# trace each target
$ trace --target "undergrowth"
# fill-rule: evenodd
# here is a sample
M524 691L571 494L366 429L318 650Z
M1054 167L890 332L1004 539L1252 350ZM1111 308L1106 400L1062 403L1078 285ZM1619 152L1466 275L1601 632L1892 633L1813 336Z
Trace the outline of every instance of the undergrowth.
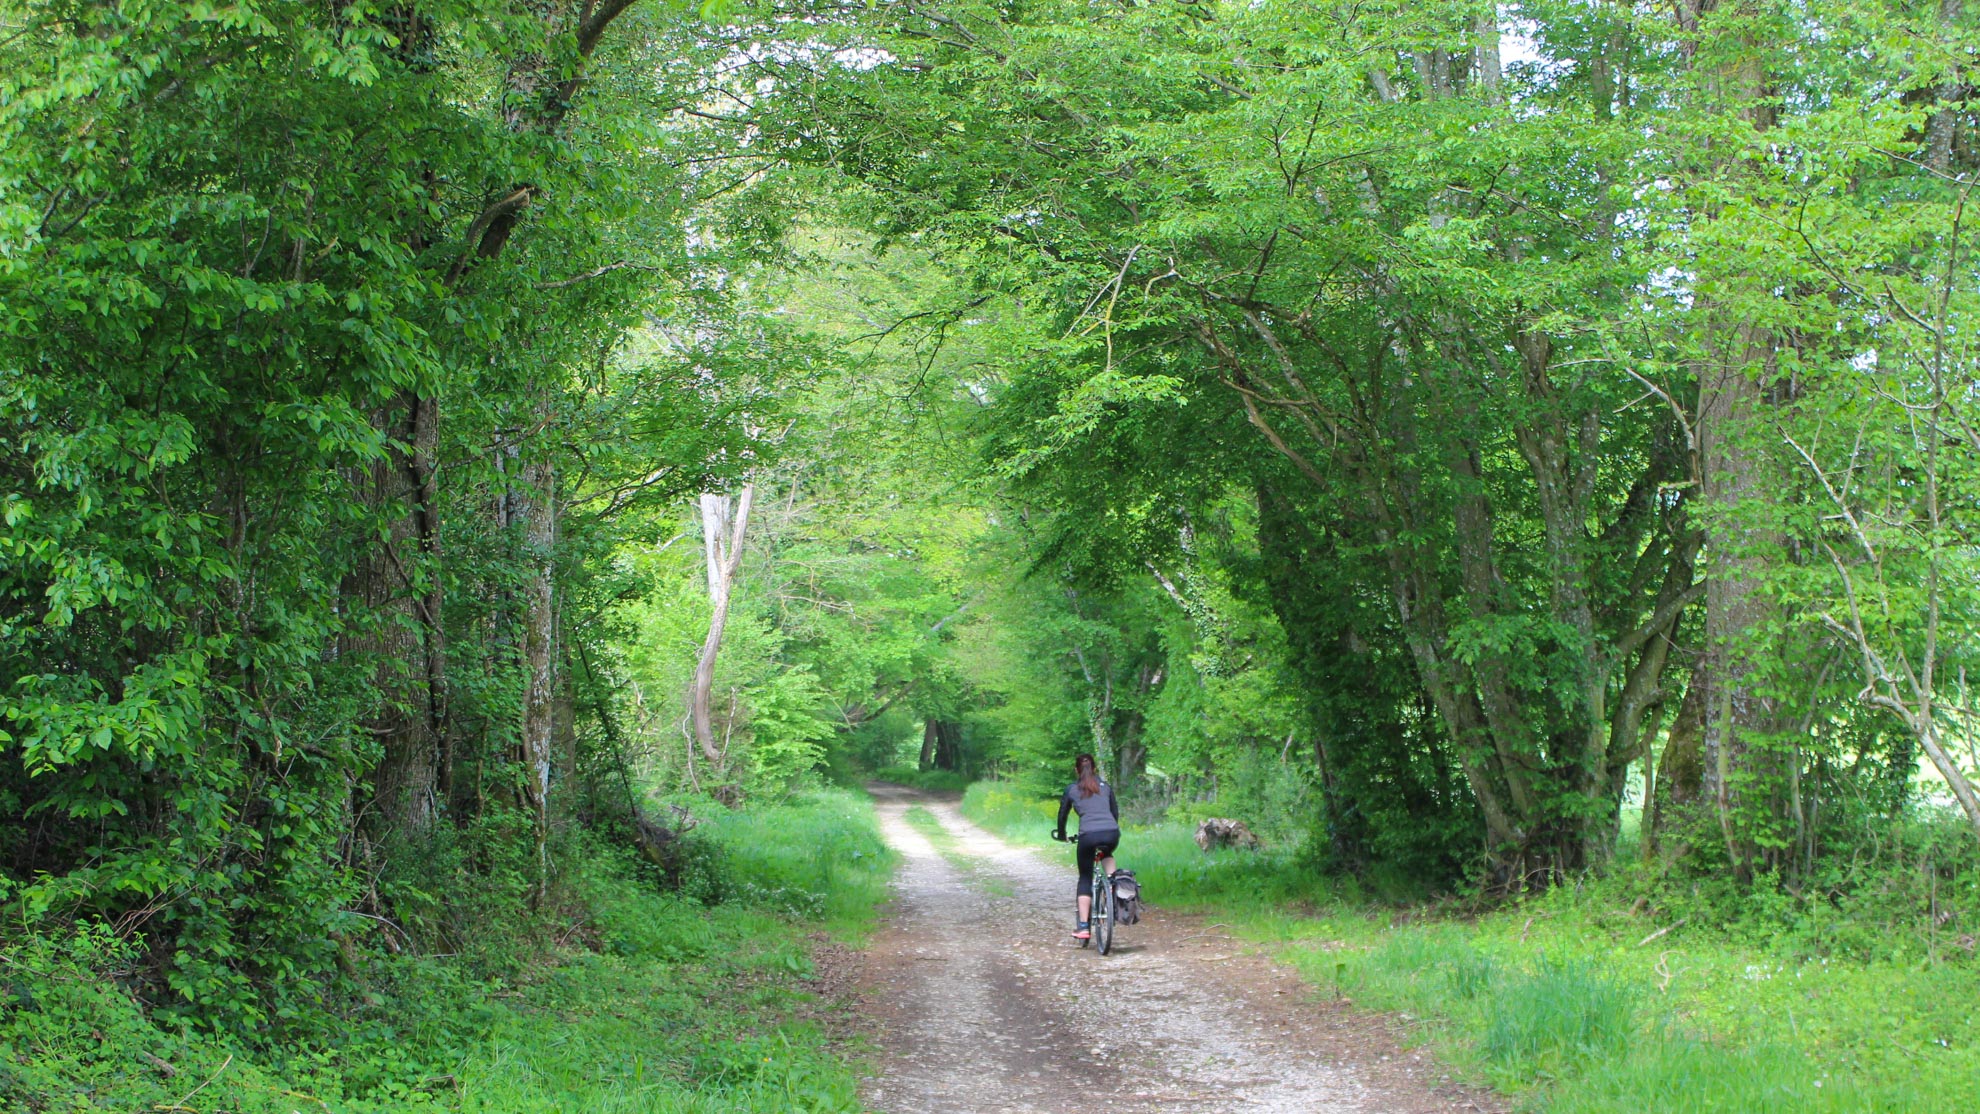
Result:
M757 810L710 815L700 830L698 895L660 893L631 855L576 838L564 848L554 905L543 919L556 927L528 960L496 971L463 955L352 957L352 987L324 992L316 1015L294 1018L279 1038L260 1041L167 1024L144 1009L134 979L143 941L93 924L12 933L0 941L0 1110L13 1111L225 1110L240 1114L424 1109L492 1114L858 1110L854 1077L809 1015L816 1011L805 933L822 928L844 937L866 931L885 892L890 863L868 805L848 792L827 790ZM509 926L490 924L487 934L513 935Z
M1812 1112L1939 1112L1972 1107L1972 1081L1980 1076L1980 971L1971 934L1980 912L1973 871L1942 878L1927 855L1879 871L1844 861L1857 876L1802 895L1777 884L1744 889L1655 865L1632 865L1510 905L1380 901L1353 880L1321 874L1292 847L1202 853L1185 822L1128 827L1120 853L1155 907L1210 913L1249 938L1274 946L1320 993L1403 1016L1463 1074L1513 1094L1525 1108L1565 1114L1738 1114L1783 1108ZM971 785L961 807L972 820L1020 842L1044 844L1055 807L1005 782ZM1935 848L1931 832L1911 846Z

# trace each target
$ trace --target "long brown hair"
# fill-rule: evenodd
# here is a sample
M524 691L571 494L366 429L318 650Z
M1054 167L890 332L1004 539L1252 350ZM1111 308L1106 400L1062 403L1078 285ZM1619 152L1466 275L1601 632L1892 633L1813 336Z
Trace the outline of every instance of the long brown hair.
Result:
M1090 797L1101 791L1097 773L1097 764L1094 755L1083 753L1075 758L1075 772L1077 780L1077 787L1082 797Z

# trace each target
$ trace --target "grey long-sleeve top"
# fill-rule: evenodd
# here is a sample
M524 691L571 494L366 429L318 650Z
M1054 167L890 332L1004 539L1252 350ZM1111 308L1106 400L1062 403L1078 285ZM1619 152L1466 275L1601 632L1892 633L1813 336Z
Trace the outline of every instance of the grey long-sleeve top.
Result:
M1100 791L1090 796L1081 795L1076 782L1068 786L1061 798L1058 816L1058 830L1064 833L1069 813L1076 810L1079 817L1081 833L1108 831L1119 831L1118 809L1114 791L1110 784L1101 781Z

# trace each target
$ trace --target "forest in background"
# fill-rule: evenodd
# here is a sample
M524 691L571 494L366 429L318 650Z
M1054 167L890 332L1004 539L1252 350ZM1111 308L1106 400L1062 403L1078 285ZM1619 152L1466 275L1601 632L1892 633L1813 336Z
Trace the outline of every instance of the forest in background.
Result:
M433 1066L360 1064L396 1044L472 1042L485 1030L393 1014L424 979L454 980L465 1002L569 946L691 963L725 949L692 930L622 943L647 912L597 914L621 890L717 910L782 964L774 918L824 916L838 880L877 901L858 809L818 790L873 775L1054 793L1076 752L1096 752L1139 821L1245 818L1318 889L1346 882L1393 903L1455 897L1481 908L1599 882L1844 960L1914 954L1970 971L1979 927L1980 442L1972 335L1980 303L1964 208L1975 177L1974 19L1963 3L1118 3L132 2L0 2L0 852L11 1048L48 1051L33 1026L128 1006L129 1032L204 1034L311 1061L351 1101L395 1101ZM812 866L748 864L753 842L851 832ZM5 1069L0 1094L81 1083L87 1050L42 1076ZM363 1016L371 1052L332 1053L326 1035Z

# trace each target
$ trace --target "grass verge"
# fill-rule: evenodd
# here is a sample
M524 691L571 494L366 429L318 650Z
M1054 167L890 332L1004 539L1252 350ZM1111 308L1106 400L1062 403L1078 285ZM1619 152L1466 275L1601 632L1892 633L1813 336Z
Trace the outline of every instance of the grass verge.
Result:
M1811 956L1785 933L1773 938L1693 914L1681 918L1638 903L1641 882L1625 875L1573 887L1472 918L1430 908L1382 905L1347 883L1321 876L1284 851L1202 853L1182 824L1129 828L1120 854L1156 905L1214 914L1248 939L1269 944L1320 991L1403 1016L1462 1073L1512 1094L1526 1108L1565 1114L1739 1114L1784 1108L1810 1112L1936 1112L1973 1108L1972 1081L1980 1078L1980 964L1958 947L1930 954L1895 947L1887 957L1845 959ZM967 790L962 810L978 823L1023 842L1041 842L1056 809L1000 783L980 783Z
M807 936L821 931L855 937L871 926L892 866L867 801L846 791L824 791L773 807L714 816L704 825L707 902L656 892L622 852L594 848L565 862L566 927L537 961L498 978L475 976L447 957L396 957L364 963L361 989L351 1001L325 1001L322 1017L295 1021L292 1037L261 1043L167 1027L145 1013L123 980L134 959L132 944L98 928L61 936L24 935L0 945L0 1111L222 1110L245 1114L425 1110L504 1114L650 1114L858 1110L855 1073L834 1048L822 1024Z

